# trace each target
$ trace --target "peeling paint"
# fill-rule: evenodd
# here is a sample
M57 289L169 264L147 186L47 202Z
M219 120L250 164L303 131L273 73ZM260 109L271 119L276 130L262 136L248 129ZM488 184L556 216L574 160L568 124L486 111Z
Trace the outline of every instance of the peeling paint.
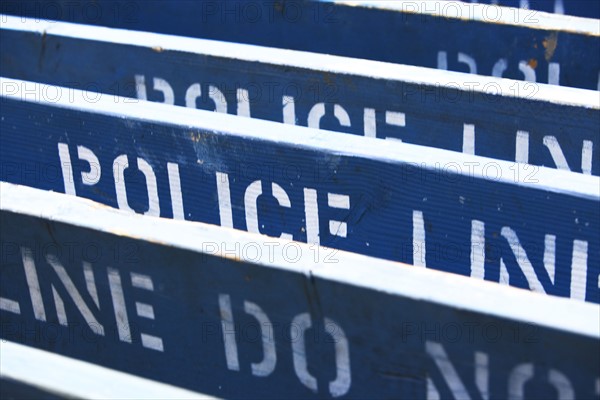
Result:
M538 65L538 61L535 59L533 58L528 61L528 64L531 68L536 69Z

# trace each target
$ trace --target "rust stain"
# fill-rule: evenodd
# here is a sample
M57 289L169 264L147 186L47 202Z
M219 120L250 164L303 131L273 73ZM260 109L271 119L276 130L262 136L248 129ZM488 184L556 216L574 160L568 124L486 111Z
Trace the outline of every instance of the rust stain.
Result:
M553 56L557 47L558 39L558 32L551 32L542 42L542 43L545 49L545 54L544 54L546 61L550 61L550 60Z
M152 50L159 53L163 52L165 50L161 47L159 46L156 46L152 47Z
M529 60L528 63L529 66L534 69L538 66L538 62L537 60L532 58L532 59Z
M350 87L354 89L356 89L356 86L354 80L350 77L345 77L344 79L344 83L345 85Z

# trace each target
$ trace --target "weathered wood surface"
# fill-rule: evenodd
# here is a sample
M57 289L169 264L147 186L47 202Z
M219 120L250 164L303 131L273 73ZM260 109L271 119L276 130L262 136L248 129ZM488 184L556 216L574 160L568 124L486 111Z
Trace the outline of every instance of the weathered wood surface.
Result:
M596 175L600 175L600 97L597 92L489 78L457 73L285 50L71 24L30 20L5 15L0 38L0 75L9 77L234 114L381 138L399 139L405 142Z
M0 286L2 327L1 338L187 389L228 398L461 398L597 398L600 373L600 318L597 305L570 301L387 261L213 226L128 214L70 196L0 183L2 249Z
M142 101L2 78L0 117L0 180L86 197L125 210L157 216L205 222L420 265L543 292L598 303L600 299L600 178L401 143L384 141Z
M0 340L0 395L4 400L35 399L53 400L58 399L110 399L121 400L154 399L158 400L171 399L200 399L210 400L215 398L110 369L83 361L73 359L6 340ZM5 309L0 305L0 313L4 332L11 324L4 316ZM72 347L81 337L66 345ZM1 269L5 267L5 258L3 258ZM3 246L10 241L2 241ZM47 334L51 328L47 326Z
M526 9L546 12L560 14L599 19L600 17L600 2L596 1L582 0L489 0L485 1L463 0L466 2L486 4L497 4L506 7L517 7Z
M329 2L307 1L180 1L144 0L59 0L48 3L40 0L4 0L2 4L2 13L130 29L307 51L474 73L598 90L600 82L600 27L596 19L571 17L535 11L460 2L434 1L344 1Z

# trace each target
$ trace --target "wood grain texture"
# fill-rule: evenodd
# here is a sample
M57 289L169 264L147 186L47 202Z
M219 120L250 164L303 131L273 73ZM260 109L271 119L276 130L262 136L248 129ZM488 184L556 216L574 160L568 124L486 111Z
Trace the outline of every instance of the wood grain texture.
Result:
M599 86L600 36L597 20L501 7L483 7L460 2L414 1L371 1L349 2L287 1L226 1L175 1L147 0L139 1L122 0L82 1L62 0L53 2L51 7L41 0L3 1L3 13L45 19L57 19L74 22L282 48L467 72L597 90Z
M558 393L574 398L594 398L600 371L597 343L600 337L597 305L575 302L340 251L330 260L312 246L208 225L133 215L69 196L0 183L2 252L0 295L20 305L19 313L2 310L1 338L145 378L225 398L288 397L311 398L436 398L500 398L517 397L552 398ZM139 314L139 302L153 309L152 319ZM148 335L161 343L160 349L148 347ZM285 246L293 246L299 257L286 253ZM253 246L252 254L242 250Z
M410 143L596 175L600 175L600 98L597 92L526 83L457 73L317 54L106 28L5 17L1 37L0 72L3 76L208 110L386 139L395 139Z
M489 4L496 4L507 7L516 7L525 8L531 10L575 16L589 18L600 19L600 3L596 2L591 2L587 0L503 0L498 1L478 1L478 3Z
M0 372L0 394L6 399L49 399L47 400L82 398L107 399L128 399L133 400L142 398L159 400L167 398L193 400L217 400L213 397L192 392L139 377L99 366L95 364L66 357L13 342L2 340L0 344L1 353L0 362L2 368Z
M0 84L2 91L0 145L1 180L89 198L113 207L149 215L205 222L354 252L434 268L561 296L600 303L600 251L599 178L400 143L383 141L263 121L24 82L2 78Z

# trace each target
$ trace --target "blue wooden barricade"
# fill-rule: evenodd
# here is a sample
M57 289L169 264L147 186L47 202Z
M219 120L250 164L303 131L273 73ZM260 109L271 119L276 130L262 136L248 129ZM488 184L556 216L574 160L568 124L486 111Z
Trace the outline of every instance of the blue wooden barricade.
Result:
M168 384L226 398L461 398L597 398L600 379L600 318L597 305L570 301L382 260L218 227L128 214L70 196L0 183L1 234L0 294L1 338Z
M148 399L214 400L215 398L204 394L193 392L103 367L87 362L66 357L53 353L3 339L0 342L0 394L3 399L42 399L46 400L84 398L125 400ZM13 322L5 322L6 303L8 299L4 299L4 303L0 303L0 312L3 321L2 332L8 331ZM53 342L48 335L39 338L47 343ZM48 323L44 334L49 334L52 324ZM73 341L66 346L76 345L78 338L73 337ZM6 241L1 244L6 245L10 241ZM21 326L25 333L25 324ZM5 268L4 262L0 267ZM13 309L7 312L14 313Z
M596 1L582 0L505 0L487 1L477 0L476 3L489 4L496 4L507 7L518 7L532 10L583 17L600 19L600 3ZM476 1L470 0L471 4ZM462 0L468 3L469 0Z
M332 2L302 1L184 1L140 0L60 0L49 2L37 0L4 0L0 9L2 13L43 19L60 20L90 24L299 50L489 75L589 89L598 90L600 82L600 28L597 20L550 14L536 11L459 2L431 1L338 1Z
M600 98L597 92L517 82L435 70L252 46L52 22L45 22L6 16L0 36L0 73L4 76L209 110L381 138L399 139L405 142L596 175L600 175Z
M0 121L0 180L86 197L120 209L156 216L205 222L443 270L551 294L600 303L600 251L599 178L401 143L389 142L245 118L2 78Z

